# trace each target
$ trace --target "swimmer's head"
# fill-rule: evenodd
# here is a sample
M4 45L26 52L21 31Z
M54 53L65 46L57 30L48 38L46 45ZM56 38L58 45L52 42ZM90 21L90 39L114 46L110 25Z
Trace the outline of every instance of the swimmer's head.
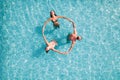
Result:
M47 47L45 48L46 52L47 53L48 53L50 49L51 48Z
M53 15L57 16L54 10L51 10L50 13L50 17L54 16Z
M81 36L77 36L77 40L81 40L82 39Z

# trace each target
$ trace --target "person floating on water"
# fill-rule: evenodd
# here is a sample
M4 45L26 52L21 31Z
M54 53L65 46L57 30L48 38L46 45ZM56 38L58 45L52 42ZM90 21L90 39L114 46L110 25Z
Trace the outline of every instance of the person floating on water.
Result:
M68 18L63 16L57 16L54 10L51 10L50 13L50 19L49 17L47 21L49 21L47 22L52 21L54 27L56 28L60 28L60 25L58 21L58 18L62 18L66 19L71 22L71 19Z
M53 40L49 43L47 43L47 46L45 50L46 50L46 52L47 54L49 50L53 50L54 48L57 44L58 43L54 40Z
M82 39L80 35L79 37L77 34L76 28L74 23L72 21L73 27L73 33L68 35L68 37L67 37L69 41L73 41L72 42L70 49L67 51L71 51L74 46L74 45L76 41L77 40L81 40Z
M55 11L51 10L53 11L50 11L50 19L53 23L54 27L59 28L59 23L57 19L60 18L56 15Z
M54 10L51 10L50 13L50 18L48 20L50 19L53 23L53 25L55 28L59 28L60 26L59 21L58 23L58 18L60 18L69 19L63 16L57 16ZM70 19L69 20L70 22Z
M57 50L54 48L57 44L58 43L54 40L53 40L50 42L49 42L45 39L47 47L45 49L46 53L48 53L50 49L51 50L52 50L61 54L67 54L67 52L61 52Z

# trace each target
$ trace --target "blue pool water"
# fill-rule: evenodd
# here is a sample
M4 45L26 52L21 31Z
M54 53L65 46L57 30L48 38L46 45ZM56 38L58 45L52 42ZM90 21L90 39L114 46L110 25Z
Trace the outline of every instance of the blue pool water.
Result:
M4 0L0 0L0 80L120 80L120 0ZM51 50L47 55L44 50L45 48L45 44L41 32L44 21L49 17L49 13L51 10L55 10L56 14L65 16L72 19L76 24L78 34L82 36L83 39L81 41L77 41L73 50L68 55L64 55L56 53ZM70 45L70 43L66 43L66 37L68 33L72 32L72 24L65 20L59 19L60 24L61 22L60 29L55 30L51 22L47 26L45 33L46 36L49 41L53 39L58 40L58 46L55 48L62 51L66 51Z

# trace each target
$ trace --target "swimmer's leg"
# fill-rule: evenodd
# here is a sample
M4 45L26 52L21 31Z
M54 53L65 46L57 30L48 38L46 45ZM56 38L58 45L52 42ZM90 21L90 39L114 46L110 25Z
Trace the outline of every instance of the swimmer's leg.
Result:
M71 33L68 33L67 38L67 43L70 43L70 39L69 38Z

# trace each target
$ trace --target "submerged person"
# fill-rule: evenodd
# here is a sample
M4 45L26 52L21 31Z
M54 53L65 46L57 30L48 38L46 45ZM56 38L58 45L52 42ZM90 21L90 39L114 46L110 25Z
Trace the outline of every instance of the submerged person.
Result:
M54 27L59 28L59 24L58 20L59 16L56 15L55 11L51 10L53 11L50 11L50 19L53 23Z
M68 36L68 40L73 42L72 43L72 44L69 50L69 51L73 49L71 48L73 48L76 41L77 40L81 40L82 39L81 36L78 36L77 33L74 22L73 24L73 29L74 29L72 34L69 34Z

